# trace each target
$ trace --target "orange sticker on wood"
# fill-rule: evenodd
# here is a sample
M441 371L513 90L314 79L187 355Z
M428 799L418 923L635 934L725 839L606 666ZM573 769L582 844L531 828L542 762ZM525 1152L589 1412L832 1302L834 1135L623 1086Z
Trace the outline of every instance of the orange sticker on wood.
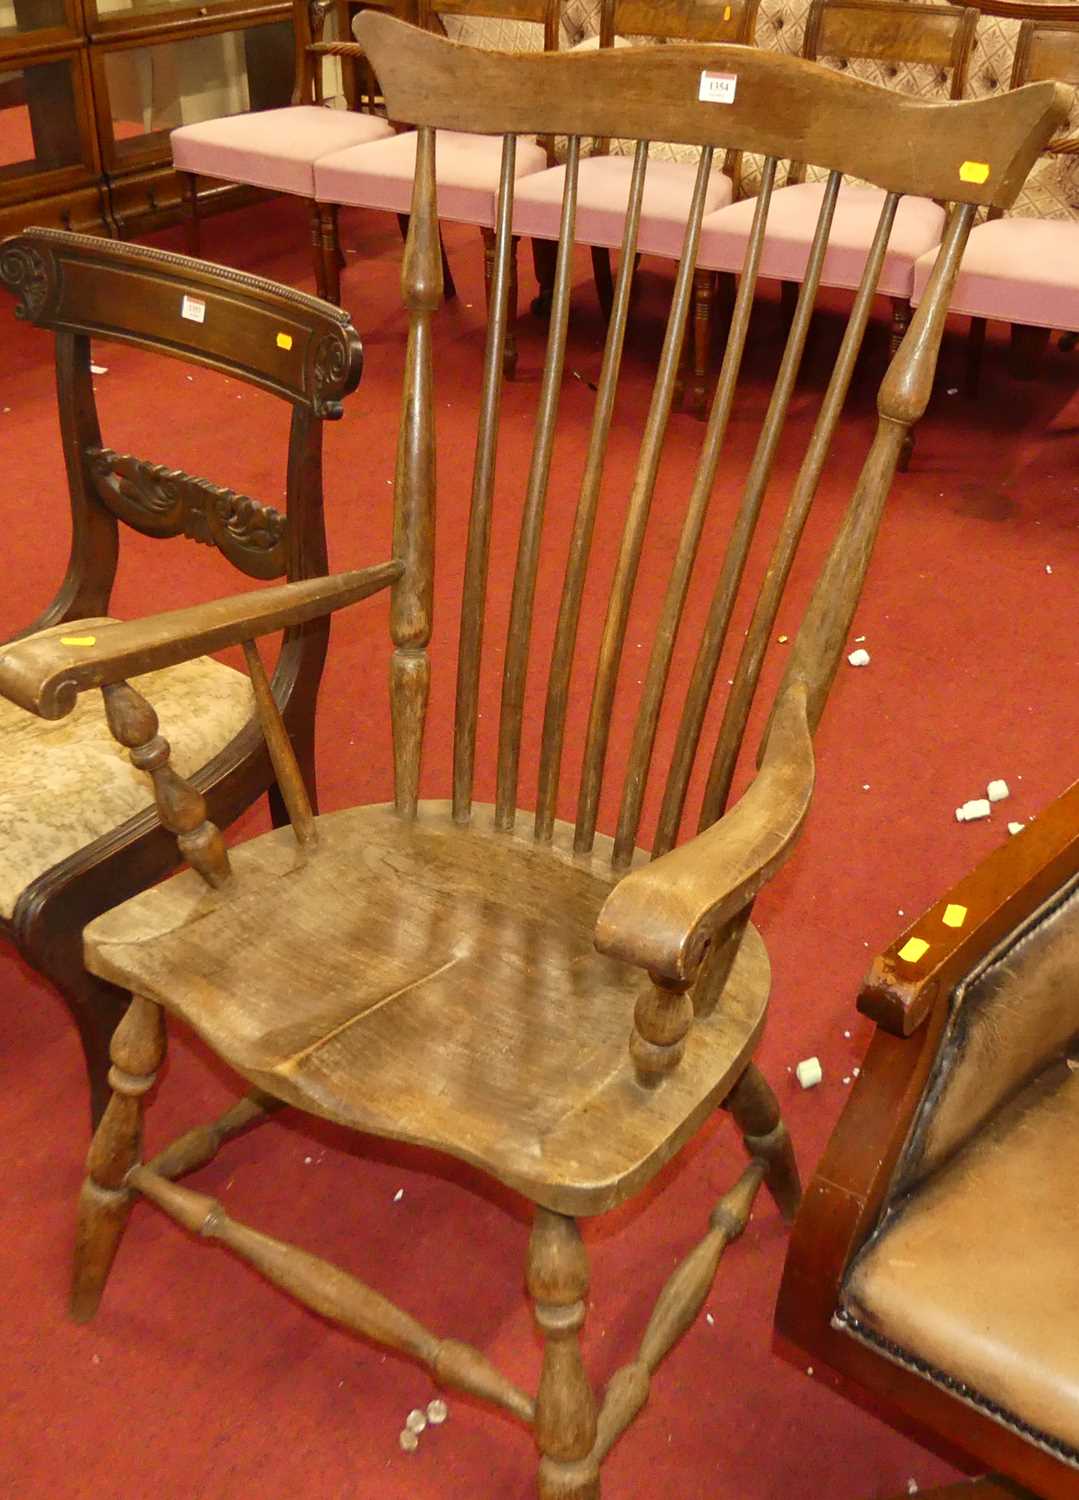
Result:
M66 646L90 647L96 644L96 637L93 635L70 635L60 637L61 643Z
M898 957L908 963L917 963L929 949L929 943L922 938L911 937L898 953Z
M291 335L283 332L278 332L276 336L276 343L278 347L284 350L291 350L293 346L293 339Z
M960 180L967 183L984 184L990 175L990 168L988 163L971 161L962 162L959 171Z
M962 927L965 922L969 909L961 904L949 903L946 907L942 917L943 924L957 929Z

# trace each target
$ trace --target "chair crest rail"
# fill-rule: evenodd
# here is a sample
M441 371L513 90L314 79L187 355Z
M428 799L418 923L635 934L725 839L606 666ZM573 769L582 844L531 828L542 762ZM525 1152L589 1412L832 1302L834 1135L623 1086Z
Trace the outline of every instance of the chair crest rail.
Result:
M378 74L391 116L412 124L493 134L528 133L634 137L787 156L795 140L801 160L873 182L889 191L1003 207L1010 206L1054 126L1066 118L1066 92L1048 81L982 101L934 103L908 98L801 59L733 45L688 45L547 55L503 55L464 47L369 11L357 21L357 34ZM733 74L738 83L731 103L701 101L701 74L706 71Z

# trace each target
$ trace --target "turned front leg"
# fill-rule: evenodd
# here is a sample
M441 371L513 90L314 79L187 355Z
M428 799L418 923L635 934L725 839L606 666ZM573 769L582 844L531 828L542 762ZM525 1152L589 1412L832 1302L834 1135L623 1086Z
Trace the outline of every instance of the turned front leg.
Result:
M630 1050L636 1069L639 1082L650 1086L659 1082L679 1063L684 1051L686 1039L694 1014L692 1002L688 993L689 985L652 978L651 987L641 995L635 1007L634 1026L630 1041Z
M576 1220L537 1206L529 1248L526 1283L535 1305L535 1317L544 1336L544 1364L536 1401L534 1431L541 1456L539 1487L540 1500L599 1500L598 1467L590 1458L596 1434L596 1411L593 1393L583 1366L578 1335L584 1321L588 1276L587 1259Z
M87 1321L96 1311L131 1208L132 1192L124 1183L128 1173L140 1159L145 1094L153 1087L165 1050L164 1019L159 1005L135 996L112 1037L109 1082L113 1094L92 1141L87 1160L87 1176L80 1194L70 1310L75 1321Z
M767 1171L766 1184L784 1218L789 1222L793 1220L801 1200L801 1186L794 1150L774 1092L755 1064L750 1063L724 1102L743 1136L745 1147L750 1156L763 1162Z

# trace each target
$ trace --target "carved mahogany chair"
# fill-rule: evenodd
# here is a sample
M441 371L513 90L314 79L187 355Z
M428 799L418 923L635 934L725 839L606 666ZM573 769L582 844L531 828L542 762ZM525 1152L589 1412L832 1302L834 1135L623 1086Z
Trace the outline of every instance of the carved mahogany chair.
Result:
M955 288L953 311L971 314L966 385L970 394L977 394L988 318L1011 323L1013 375L1030 379L1053 329L1079 332L1079 225L1076 221L1004 216L1000 210L991 210L986 221L973 230ZM1075 90L1079 85L1079 23L1063 21L1043 22L1027 20L1020 27L1010 87L1050 77ZM1079 151L1079 134L1070 125L1066 133L1048 144L1047 154L1076 155ZM921 297L929 267L923 258L915 268L913 301Z
M86 650L105 623L117 565L120 523L151 537L187 536L213 546L248 577L302 579L326 573L320 452L323 420L341 415L341 400L359 381L360 343L345 313L276 284L148 248L44 229L33 229L0 244L0 279L18 298L17 314L55 334L59 418L73 514L70 562L56 597L23 634ZM59 986L73 1013L85 1052L95 1121L107 1100L108 1040L127 1003L124 994L83 967L81 932L87 920L163 876L178 863L169 815L158 818L148 777L117 752L98 711L87 701L59 724L29 717L0 699L0 928L33 966ZM128 344L220 371L280 396L291 408L285 515L229 488L102 445L90 366L91 339ZM217 822L228 823L266 791L278 822L284 815L245 674L205 657L152 673L144 686L166 715L177 720L176 763L205 796ZM293 632L282 646L273 686L307 784L314 789L314 706L326 648L327 628L323 621Z
M199 1235L222 1242L318 1311L429 1366L438 1379L494 1401L534 1430L544 1500L595 1500L601 1460L646 1402L653 1372L700 1310L726 1245L741 1232L762 1182L788 1217L800 1198L795 1158L773 1094L753 1061L769 997L768 955L750 917L757 892L790 853L808 811L814 776L812 739L845 643L904 435L928 401L952 280L978 203L1011 201L1061 113L1052 84L965 105L913 104L797 59L729 45L514 57L467 48L371 13L358 25L393 116L418 126L417 168L403 281L411 318L398 455L394 557L379 567L99 631L89 647L38 637L0 655L0 691L33 714L62 717L82 691L102 686L114 731L160 779L195 867L95 920L84 937L91 970L136 996L114 1039L113 1097L91 1149L77 1241L73 1315L93 1315L134 1198L143 1196ZM174 1179L211 1158L225 1137L282 1102L370 1133L420 1143L468 1160L534 1204L526 1277L545 1345L536 1397L506 1380L477 1348L432 1333L358 1279L243 1224ZM243 642L259 683L255 636L391 585L393 801L312 817L265 691L259 701L294 825L224 852L198 795L169 774L153 711L125 678L227 642ZM704 717L796 373L816 286L808 276L745 489L719 464L762 245L764 212L778 160L794 150L829 169L877 179L886 195L868 269L755 603L714 754L700 744ZM451 799L432 801L421 758L430 676L435 456L431 321L439 299L435 130L476 130L503 137L493 306L483 378L462 604ZM957 197L931 287L879 392L880 423L792 648L749 791L724 812L766 644L849 381L900 194L909 190ZM493 806L482 803L480 699L518 136L534 131L568 136L566 187L551 319L505 639ZM622 668L634 594L646 533L671 408L712 154L733 147L766 153L765 189L720 380L640 693ZM636 1358L615 1374L597 1404L580 1356L589 1271L577 1219L613 1208L641 1189L718 1107L729 1111L752 1159L658 1298ZM582 137L614 135L638 140L607 344L565 566L541 720L525 740L535 597L550 588L542 518L551 483L567 494L569 462L552 463L568 324L575 190ZM636 236L652 138L703 147L666 331L597 650L581 620L626 326ZM255 1091L220 1120L141 1162L141 1114L165 1047L164 1011L182 1016ZM712 491L729 500L730 545L721 563L700 549L712 603L685 693L666 694L676 638ZM568 777L567 707L576 671L594 680L579 777ZM691 773L700 759L707 783L695 836L681 840ZM657 723L666 698L679 726L670 764L652 764ZM739 80L730 106L700 100L701 73L719 69ZM616 783L610 738L613 723L634 723L628 764ZM650 782L663 799L645 851L642 811ZM966 182L959 167L972 158L985 163L984 181Z
M313 261L318 295L339 302L339 246L323 244L322 222L315 202L314 163L322 155L395 134L387 119L373 111L329 108L324 97L323 62L312 52L313 43L322 41L326 21L335 0L294 0L295 82L290 106L200 121L174 129L170 137L174 165L183 183L188 216L190 253L201 255L198 185L200 177L239 183L311 199ZM336 257L327 272L327 257Z
M960 99L963 95L979 11L950 5L911 5L905 0L814 0L806 25L803 55L846 71L853 62L870 68L894 90L931 70L941 98ZM787 173L785 186L773 195L759 274L780 280L789 303L809 264L815 224L826 203L833 220L829 246L821 274L821 285L853 290L859 285L884 198L878 187L866 181L846 181L830 192L823 180L806 180L806 163L795 163ZM879 283L879 292L891 298L893 353L910 321L915 262L924 254L932 265L947 221L945 203L915 192L901 202ZM701 232L700 275L735 272L742 262L756 212L753 199L746 199L708 214ZM695 351L694 370L708 370L707 348ZM697 400L703 392L703 380L697 376ZM708 337L708 326L701 320L701 338Z
M1079 1492L1079 1030L1079 782L937 903L875 961L857 1004L878 1026L848 1104L807 1193L792 1236L776 1318L781 1349L838 1373L843 1386L975 1467L1000 1476L969 1494L1032 1494L1051 1500L1073 1500Z

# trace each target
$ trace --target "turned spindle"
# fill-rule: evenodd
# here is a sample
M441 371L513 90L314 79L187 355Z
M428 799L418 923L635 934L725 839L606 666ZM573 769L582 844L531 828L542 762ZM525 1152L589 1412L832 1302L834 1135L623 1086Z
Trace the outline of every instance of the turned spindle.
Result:
M794 1150L774 1093L756 1065L750 1062L724 1103L742 1134L745 1147L750 1156L763 1162L767 1172L767 1186L785 1220L792 1222L801 1201L801 1186Z
M96 1311L130 1211L132 1194L126 1184L127 1175L140 1159L145 1094L152 1088L165 1051L164 1017L159 1006L136 995L113 1035L110 1051L112 1063L107 1080L113 1093L92 1141L87 1158L87 1172L79 1202L70 1311L75 1321L87 1321Z
M212 888L221 888L231 875L228 856L219 829L208 819L205 799L191 784L178 775L170 763L171 750L168 741L158 733L158 717L151 705L125 681L103 687L106 717L113 737L129 749L131 761L137 769L148 772L152 779L158 812L162 825L176 836L181 854Z
M596 1411L593 1393L584 1369L578 1334L584 1322L588 1275L587 1259L576 1220L537 1206L528 1254L527 1283L537 1322L544 1336L544 1363L536 1402L534 1431L542 1455L538 1487L541 1500L597 1500L599 1493L598 1466L590 1458L596 1432Z
M693 1005L688 993L689 985L658 980L653 977L651 987L640 996L635 1007L634 1026L630 1041L630 1051L635 1065L638 1081L649 1086L659 1083L679 1062L684 1052L686 1037L693 1019Z

